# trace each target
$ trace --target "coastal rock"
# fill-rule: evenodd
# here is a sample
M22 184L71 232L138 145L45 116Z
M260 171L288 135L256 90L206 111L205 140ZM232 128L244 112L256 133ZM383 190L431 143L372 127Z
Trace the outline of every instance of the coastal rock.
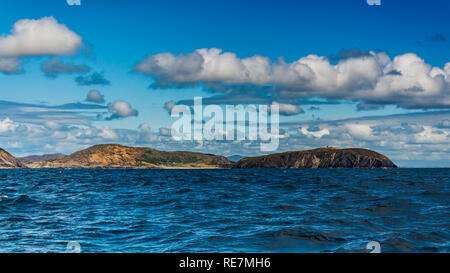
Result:
M16 158L4 150L0 148L0 169L5 169L22 168L26 168L27 166L20 160Z
M397 168L397 166L387 157L379 153L370 150L357 148L351 149L325 148L318 148L318 149L303 151L295 151L269 155L265 156L244 158L233 165L234 168Z

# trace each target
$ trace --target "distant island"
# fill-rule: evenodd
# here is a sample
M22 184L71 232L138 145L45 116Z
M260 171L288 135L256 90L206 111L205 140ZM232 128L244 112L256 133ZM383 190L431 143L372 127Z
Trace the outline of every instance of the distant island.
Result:
M230 161L224 157L215 155L192 152L177 151L171 152L161 151L149 148L139 147L131 147L115 144L105 144L101 145L96 145L63 157L52 160L30 163L27 167L36 168L224 168L230 166Z
M53 154L35 155L31 155L23 157L22 157L17 158L23 162L23 163L27 164L44 161L48 161L58 159L66 156L66 155L58 153L57 154Z
M369 150L356 148L350 149L328 148L320 148L316 149L303 151L295 151L256 157L249 157L241 160L234 164L234 168L397 168L397 166L387 157L379 153Z
M356 148L352 149L322 148L304 151L294 151L255 157L246 157L234 163L225 157L216 155L182 151L167 152L143 147L130 147L117 144L103 144L93 146L66 156L59 154L23 157L23 161L16 158L4 150L0 148L0 168L6 169L17 168L144 168L177 168L181 169L200 168L315 168L398 168L391 160L382 154L369 150Z

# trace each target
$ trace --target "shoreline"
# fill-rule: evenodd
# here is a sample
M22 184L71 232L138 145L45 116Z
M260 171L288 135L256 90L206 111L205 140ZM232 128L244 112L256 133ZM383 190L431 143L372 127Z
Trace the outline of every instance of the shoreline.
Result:
M29 168L0 168L0 172L2 170L59 170L96 170L94 169L101 170L241 170L252 169L256 170L269 169L294 170L349 170L353 169L362 170L374 170L378 169L385 170L411 169L450 169L450 167L424 167L419 168L415 167L381 168L255 168L239 168L231 167L227 168L221 167L212 167L208 168L202 167L94 167L90 168L84 167L73 167L37 168L27 167Z

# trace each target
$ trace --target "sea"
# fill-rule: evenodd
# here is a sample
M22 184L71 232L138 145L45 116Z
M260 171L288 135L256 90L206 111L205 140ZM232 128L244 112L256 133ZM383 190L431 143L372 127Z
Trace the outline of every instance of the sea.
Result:
M240 169L184 170L81 169L16 169L0 171L0 252L8 253L77 252L116 252L125 253L146 252L159 253L268 252L272 253L349 252L450 252L450 169Z

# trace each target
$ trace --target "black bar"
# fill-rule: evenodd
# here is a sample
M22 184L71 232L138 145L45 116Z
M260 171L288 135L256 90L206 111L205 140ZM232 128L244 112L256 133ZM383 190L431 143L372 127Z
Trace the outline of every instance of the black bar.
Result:
M4 268L10 262L16 270L23 266L27 267L32 265L38 268L79 270L83 272L98 270L104 272L106 268L123 269L127 272L133 272L131 268L140 268L139 272L320 272L325 270L333 272L337 269L342 269L364 271L368 269L378 269L382 272L396 264L401 266L403 271L408 268L417 268L424 263L424 258L431 259L434 267L441 263L445 266L445 259L449 259L447 254L326 254L223 254L101 254L0 254L0 262Z

